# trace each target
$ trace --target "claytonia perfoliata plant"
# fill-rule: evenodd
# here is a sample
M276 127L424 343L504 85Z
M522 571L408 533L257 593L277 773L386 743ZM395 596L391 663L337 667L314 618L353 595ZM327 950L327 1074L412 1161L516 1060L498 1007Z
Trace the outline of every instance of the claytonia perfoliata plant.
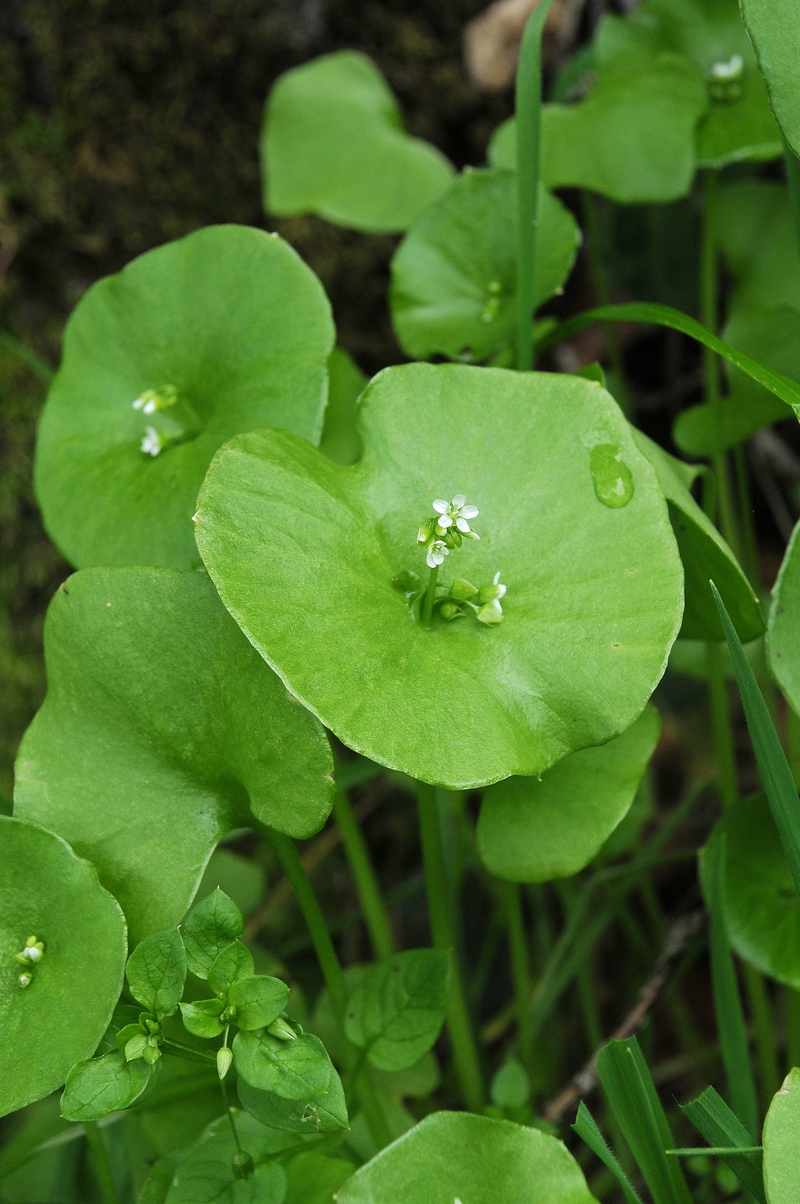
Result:
M24 949L15 955L17 960L22 966L26 967L26 971L19 975L19 985L24 988L30 985L32 978L31 969L40 962L44 954L44 944L36 935L32 935L27 938Z
M197 413L189 402L179 397L176 387L172 385L165 385L160 388L146 390L132 402L132 408L154 419L159 425L148 424L140 443L141 452L155 458L168 447L193 438L199 433L201 426Z
M469 525L480 513L478 507L467 503L465 494L456 494L450 502L440 498L433 500L434 515L419 526L417 542L425 545L427 566L430 570L429 580L424 593L414 588L418 580L416 574L402 573L394 582L412 598L414 611L418 614L424 626L429 627L435 610L444 621L451 621L471 613L483 624L489 626L497 625L503 617L500 601L505 595L507 587L500 583L500 572L496 573L491 584L479 588L462 578L456 578L450 587L438 583L438 572L450 552L460 547L465 539L480 540L480 535Z

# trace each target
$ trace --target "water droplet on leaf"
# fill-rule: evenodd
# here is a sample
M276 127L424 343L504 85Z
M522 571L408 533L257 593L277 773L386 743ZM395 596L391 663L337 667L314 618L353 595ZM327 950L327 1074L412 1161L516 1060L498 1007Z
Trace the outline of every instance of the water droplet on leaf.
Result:
M601 503L611 508L620 508L626 506L632 499L634 492L634 484L631 471L623 459L620 451L614 444L604 443L592 448L590 454L590 469L596 495Z

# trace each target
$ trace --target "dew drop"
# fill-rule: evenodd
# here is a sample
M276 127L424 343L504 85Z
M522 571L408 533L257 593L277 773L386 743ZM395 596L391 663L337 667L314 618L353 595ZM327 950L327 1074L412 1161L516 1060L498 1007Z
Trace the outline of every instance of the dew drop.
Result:
M593 446L590 455L590 469L597 498L603 504L611 508L622 508L630 502L634 493L634 483L630 469L623 459L620 450L610 442Z

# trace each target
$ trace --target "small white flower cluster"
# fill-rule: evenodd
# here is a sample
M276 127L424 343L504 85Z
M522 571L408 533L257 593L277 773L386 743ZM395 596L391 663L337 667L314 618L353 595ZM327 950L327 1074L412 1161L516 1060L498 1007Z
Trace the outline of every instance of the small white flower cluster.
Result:
M732 103L739 99L742 92L744 69L744 61L741 55L735 54L727 61L718 61L713 64L707 74L707 79L709 94L712 100L723 103Z
M25 948L19 953L15 955L18 962L26 968L26 972L19 975L19 984L22 988L29 986L32 980L31 970L40 962L44 954L44 944L33 934L27 938Z
M175 406L177 399L177 389L170 384L159 389L151 389L146 391L133 401L132 408L148 415Z
M426 561L429 567L433 569L441 565L446 557L453 548L461 545L463 538L479 540L480 536L470 527L469 520L477 517L480 512L476 506L467 504L465 494L456 494L450 503L443 499L434 499L432 507L436 515L420 526L418 533L418 542L426 544Z
M154 457L160 454L164 445L158 431L152 426L148 425L142 438L140 446L140 450L144 453Z

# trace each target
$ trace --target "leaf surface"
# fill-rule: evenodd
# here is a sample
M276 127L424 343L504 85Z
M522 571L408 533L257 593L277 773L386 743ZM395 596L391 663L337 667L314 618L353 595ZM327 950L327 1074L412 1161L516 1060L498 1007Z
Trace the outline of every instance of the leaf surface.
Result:
M131 1106L145 1090L154 1070L141 1059L127 1062L123 1053L118 1051L108 1053L99 1058L79 1062L69 1071L61 1101L62 1116L73 1121L98 1120L111 1113Z
M742 13L756 52L760 69L765 80L773 110L786 140L796 155L800 156L800 82L797 71L797 64L800 59L800 24L797 7L793 0L742 0Z
M800 1128L800 1069L795 1068L790 1071L772 1102L765 1121L763 1134L764 1152L764 1181L768 1204L794 1204L800 1179L800 1144L797 1139Z
M191 911L183 926L183 936L188 968L199 977L205 979L218 955L244 931L244 921L240 910L228 895L217 887Z
M145 1008L160 1018L174 1014L182 997L187 970L185 950L181 936L176 928L153 934L138 944L129 958L126 969L126 975L131 993Z
M444 1023L447 1009L450 958L447 952L435 949L416 949L396 954L368 971L348 1000L345 1025L346 1036L358 1047L366 1050L370 1063L380 1070L395 1071L407 1069L415 1065L436 1041Z

